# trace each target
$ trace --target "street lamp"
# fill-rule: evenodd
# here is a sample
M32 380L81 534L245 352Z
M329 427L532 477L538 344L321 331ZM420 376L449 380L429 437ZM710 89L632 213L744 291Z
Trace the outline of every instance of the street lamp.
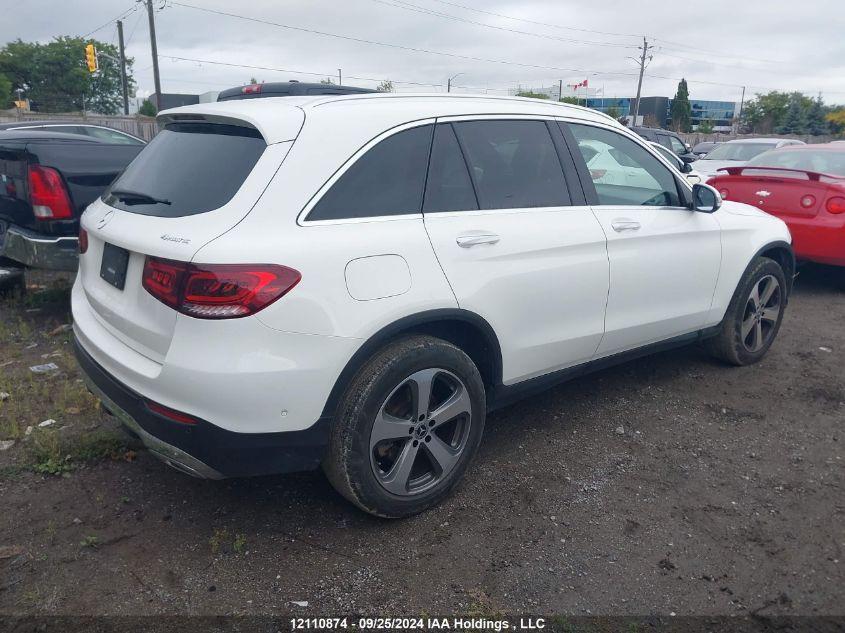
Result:
M451 77L447 80L447 92L451 92L451 86L452 80L453 80L459 76L464 74L466 73L457 73L457 74Z

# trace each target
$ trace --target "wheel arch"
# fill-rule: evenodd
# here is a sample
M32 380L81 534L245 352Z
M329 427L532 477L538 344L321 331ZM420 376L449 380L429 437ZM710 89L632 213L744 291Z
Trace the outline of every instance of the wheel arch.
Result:
M787 284L787 296L791 293L796 267L796 262L792 246L788 242L782 241L775 241L767 244L759 249L755 254L751 261L753 262L758 256L767 257L777 262L783 269Z
M437 309L406 316L382 328L365 341L352 356L336 380L324 406L322 416L333 418L340 400L348 386L362 366L380 349L394 340L412 334L426 334L448 341L461 349L471 358L478 368L488 394L488 401L492 392L502 379L502 356L499 341L492 327L484 318L471 311L459 309Z

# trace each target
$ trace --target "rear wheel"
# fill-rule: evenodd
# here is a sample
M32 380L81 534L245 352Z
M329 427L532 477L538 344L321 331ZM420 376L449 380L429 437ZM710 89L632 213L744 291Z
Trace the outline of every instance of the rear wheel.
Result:
M787 302L785 274L779 264L770 258L759 257L748 268L740 281L723 320L720 334L706 342L707 349L715 356L729 363L740 366L755 363L763 357L771 346L780 328Z
M391 344L379 352L361 369L346 392L333 430L329 454L324 464L324 470L335 488L348 499L369 513L385 517L404 517L420 512L440 502L457 484L480 443L485 417L484 386L476 366L464 352L448 342L428 336L414 336Z

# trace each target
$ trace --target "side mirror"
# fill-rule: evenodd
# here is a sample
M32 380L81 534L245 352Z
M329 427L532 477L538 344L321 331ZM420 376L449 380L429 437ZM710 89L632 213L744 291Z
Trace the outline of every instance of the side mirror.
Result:
M688 152L690 152L692 148L692 146L688 143L684 143L685 146Z
M689 153L681 156L678 156L686 163L691 163L699 159L698 155L697 155Z
M690 163L684 162L682 164L681 171L682 173L687 174L693 171L693 168Z
M692 192L693 201L692 205L694 210L705 213L713 213L721 207L722 201L720 194L716 189L709 185L699 183L694 185Z

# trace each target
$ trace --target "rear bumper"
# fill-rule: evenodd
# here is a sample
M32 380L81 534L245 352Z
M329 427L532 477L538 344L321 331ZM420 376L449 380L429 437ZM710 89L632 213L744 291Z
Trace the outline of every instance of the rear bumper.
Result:
M796 258L801 260L836 266L845 266L845 218L825 219L815 219L803 221L790 219L786 220L793 237L793 245Z
M178 424L158 415L148 409L142 396L121 383L102 368L75 339L74 351L86 382L93 393L101 399L103 406L121 420L158 458L177 469L197 477L212 479L284 473L316 469L322 461L329 439L329 419L323 418L304 430L269 433L240 433L227 430L202 420L195 425Z
M78 238L73 236L50 236L16 226L11 224L4 232L0 233L0 256L4 256L16 261L28 267L72 272L77 270L78 264Z

